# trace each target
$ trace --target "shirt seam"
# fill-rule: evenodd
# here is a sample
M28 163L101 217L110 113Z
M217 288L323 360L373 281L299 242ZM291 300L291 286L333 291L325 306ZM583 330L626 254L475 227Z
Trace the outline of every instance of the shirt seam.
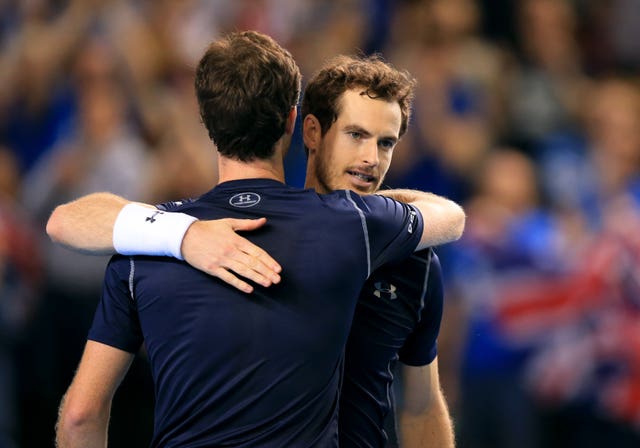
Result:
M128 283L130 296L131 300L135 302L134 287L135 266L135 262L132 256L129 258L130 262L130 266L129 281Z
M421 292L420 301L420 306L418 311L417 322L420 323L422 316L422 311L425 306L425 301L426 295L428 291L428 281L429 277L432 258L433 254L433 250L429 249L426 266L424 279L423 282L423 287Z
M371 274L371 254L368 228L366 223L366 219L364 213L356 203L351 196L351 192L349 190L345 190L347 198L352 204L357 211L360 217L364 235L365 239L365 245L367 260L367 279Z

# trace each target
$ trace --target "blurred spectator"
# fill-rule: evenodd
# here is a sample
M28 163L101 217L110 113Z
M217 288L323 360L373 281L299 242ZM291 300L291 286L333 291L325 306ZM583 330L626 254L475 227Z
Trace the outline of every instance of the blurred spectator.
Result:
M513 340L536 342L537 346L526 369L528 386L545 412L543 438L545 447L615 446L622 448L639 446L640 435L632 429L640 424L640 372L638 362L640 308L637 301L639 289L637 274L639 248L637 236L608 229L583 246L564 275L553 277L542 277L524 282L511 292L512 301L501 311L503 330ZM614 220L624 219L626 224L638 225L638 204L633 205L635 218L630 219L629 203L625 202L623 209L608 211Z
M42 274L41 259L37 243L38 238L32 224L21 209L18 202L18 193L20 178L18 163L13 154L8 148L0 147L0 446L10 448L17 447L19 425L18 412L18 393L20 384L17 365L20 360L18 349L24 341L26 332L34 317L38 305Z
M120 81L109 45L100 40L89 39L80 47L73 65L73 75L78 111L76 125L65 140L60 142L38 161L25 180L23 194L24 204L43 229L50 212L58 204L72 200L87 193L97 191L112 191L125 196L144 200L148 197L149 179L148 152L136 128L130 125L130 116L124 88ZM55 407L71 379L80 357L88 329L98 302L107 258L83 255L47 241L44 245L46 280L44 296L46 315L43 315L35 337L52 345L45 350L36 350L36 356L50 359L48 382L51 391L42 391L46 395L53 395L39 407L49 414L42 417L47 430L29 436L43 439L29 442L35 445L51 439L55 420ZM149 429L143 428L133 435L146 434ZM149 421L148 415L141 415L141 421Z
M150 194L154 202L165 202L169 199L196 197L205 192L216 182L217 170L215 154L205 127L200 122L199 113L193 87L193 71L182 70L174 73L171 84L171 89L167 89L161 99L163 114L161 120L163 132L158 134L159 140L156 146L155 158L151 173Z
M146 174L146 148L137 131L127 123L129 117L124 89L113 70L113 56L108 47L101 42L89 41L83 51L79 52L75 67L75 73L78 110L76 126L66 139L62 141L44 158L34 168L26 180L23 199L31 212L44 223L54 205L76 198L81 194L102 189L125 192L133 197L145 197L148 178Z
M81 40L88 29L92 18L90 0L71 0L66 8L59 10L50 2L44 1L18 2L13 13L20 26L12 30L0 53L0 81L4 87L0 91L0 138L8 143L16 155L22 172L28 171L40 156L51 148L66 130L73 111L72 97L64 79L66 64L75 45Z
M570 130L574 127L580 99L584 91L585 77L582 71L582 60L578 45L576 12L570 0L524 0L518 3L517 21L521 63L513 66L509 89L507 114L510 119L508 133L511 140L517 142L526 150L531 151L534 145L549 134Z
M448 299L449 313L442 329L451 333L459 330L461 322L465 322L465 334L458 335L461 352L459 362L460 375L457 425L460 448L481 447L503 448L540 446L537 415L535 407L523 384L522 376L531 347L514 340L501 329L499 310L513 298L504 292L515 287L527 278L545 273L551 275L555 268L558 248L556 224L553 217L540 208L534 164L527 157L512 149L497 149L491 153L481 168L477 184L477 192L466 205L467 223L464 237L450 249L448 265L450 280ZM453 356L444 349L442 355Z
M469 196L469 180L489 147L497 129L500 103L498 76L501 64L500 52L476 34L480 19L480 11L472 0L436 1L420 3L408 3L405 10L401 11L395 32L396 45L390 52L390 57L397 64L408 68L418 80L416 94L414 123L395 154L388 180L390 185L422 189L445 195L459 201ZM407 21L416 28L408 30Z
M581 101L581 115L584 131L581 136L572 138L548 137L538 148L541 177L549 203L559 212L579 212L593 230L601 228L604 208L620 194L638 195L640 160L640 92L636 82L621 78L608 78L601 81L592 81L586 94Z
M622 79L611 78L595 83L585 102L586 148L583 157L561 167L557 162L563 160L561 150L545 159L556 161L552 171L545 162L546 183L551 189L550 201L557 206L570 242L562 252L562 273L553 277L545 276L522 284L510 294L516 299L502 309L504 327L512 340L525 339L538 345L528 369L529 386L548 411L546 446L569 447L610 444L617 447L638 446L640 435L631 430L632 426L640 427L640 372L638 368L638 348L640 321L639 286L637 281L640 241L633 229L640 224L640 199L637 188L640 178L640 92L635 84ZM590 175L583 177L577 174L586 172ZM575 185L570 180L582 180Z

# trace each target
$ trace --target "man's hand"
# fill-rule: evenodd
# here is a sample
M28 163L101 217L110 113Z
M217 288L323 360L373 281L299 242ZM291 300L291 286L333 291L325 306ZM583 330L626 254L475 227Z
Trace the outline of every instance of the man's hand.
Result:
M267 287L280 282L281 266L263 250L246 239L238 235L236 231L252 231L266 224L266 218L254 219L224 219L208 221L196 221L189 228L184 237L181 248L183 258L193 267L219 278L227 283L244 292L249 293L253 292L253 287L246 282L237 277L234 273L263 286Z

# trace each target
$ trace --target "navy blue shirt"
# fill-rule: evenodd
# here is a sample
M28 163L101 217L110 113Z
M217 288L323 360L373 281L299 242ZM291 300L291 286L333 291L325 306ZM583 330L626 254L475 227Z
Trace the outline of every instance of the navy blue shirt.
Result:
M360 295L346 349L344 382L340 400L340 447L373 448L384 447L388 440L384 427L385 419L393 406L392 391L393 373L398 360L409 366L420 366L432 363L437 353L437 342L443 310L443 291L441 269L438 258L430 248L416 253L402 262L386 265L374 272L367 282Z
M361 197L346 190L323 196L311 190L298 190L272 180L254 179L225 182L195 201L170 208L202 219L267 217L266 226L245 236L271 254L283 267L281 283L267 288L257 287L250 296L178 260L161 257L114 257L107 268L104 292L88 338L134 353L144 341L150 359L156 399L153 447L200 447L223 446L273 447L337 447L337 412L344 348L359 293L370 272L388 261L404 259L414 250L422 232L422 217L414 208L380 196Z

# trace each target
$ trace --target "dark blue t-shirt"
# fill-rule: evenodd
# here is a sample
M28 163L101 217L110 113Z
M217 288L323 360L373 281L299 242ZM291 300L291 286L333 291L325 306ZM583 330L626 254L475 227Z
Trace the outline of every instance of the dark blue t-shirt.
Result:
M375 271L366 283L360 295L346 349L344 381L340 401L339 433L341 447L375 448L384 447L389 439L384 429L385 419L393 407L392 391L393 373L398 360L409 366L421 366L431 363L438 353L436 344L443 312L443 291L441 269L437 255L430 249L414 253L403 262L386 265Z
M414 208L380 196L361 197L346 190L323 196L311 190L298 190L272 180L256 179L225 182L195 201L170 208L202 219L267 217L267 225L245 236L271 254L283 267L281 283L267 288L257 287L250 296L178 260L161 257L114 257L107 268L104 293L88 338L134 353L144 341L150 359L156 398L153 447L199 447L222 446L273 447L337 447L337 409L344 348L359 293L370 272L386 262L407 257L414 249L422 233L422 218Z

